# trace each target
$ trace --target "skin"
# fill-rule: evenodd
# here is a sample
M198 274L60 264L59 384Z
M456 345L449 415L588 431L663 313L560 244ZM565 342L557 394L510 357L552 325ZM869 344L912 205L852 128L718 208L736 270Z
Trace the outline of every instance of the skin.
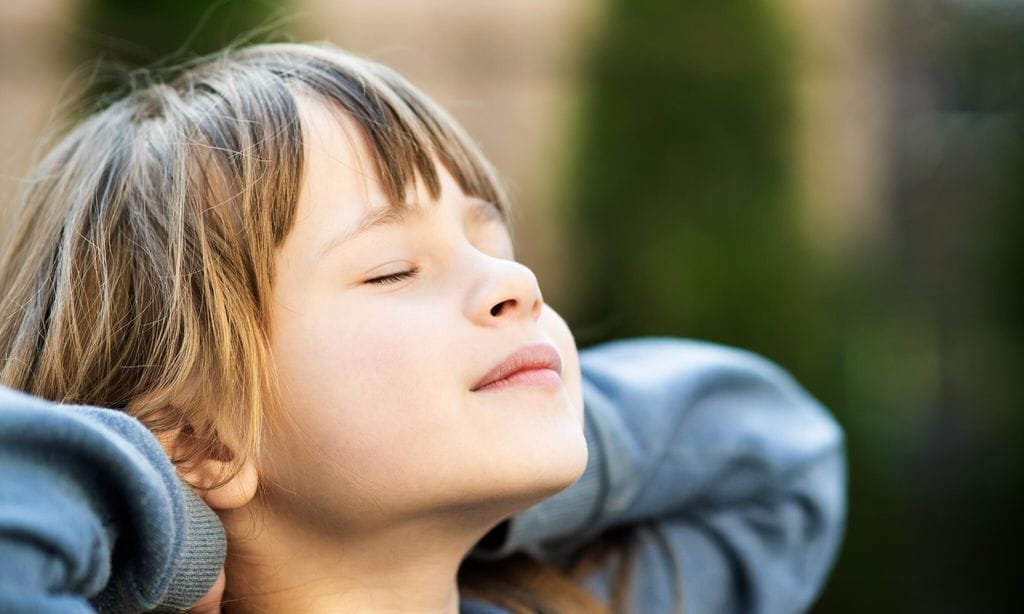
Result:
M319 611L458 612L456 574L461 561L478 540L500 521L571 485L582 474L587 460L579 363L574 340L564 321L544 302L534 273L515 260L508 228L488 207L465 195L441 165L442 194L434 201L420 182L408 195L418 214L346 240L324 254L322 246L351 228L368 212L390 207L375 180L365 145L354 123L342 111L299 97L308 160L294 226L276 256L271 338L288 424L274 428L259 459L233 482L204 496L219 512L230 538L224 608L258 611ZM552 343L563 361L562 380L554 385L516 385L488 391L470 390L487 371L525 343ZM372 279L417 268L417 276L374 285ZM203 602L216 602L216 586Z

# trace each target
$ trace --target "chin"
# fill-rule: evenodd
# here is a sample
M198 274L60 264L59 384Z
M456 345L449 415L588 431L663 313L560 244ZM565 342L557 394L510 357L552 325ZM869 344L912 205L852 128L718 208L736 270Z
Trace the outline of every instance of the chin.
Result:
M588 450L582 429L572 432L558 444L549 449L540 451L533 459L534 467L530 481L538 499L547 498L571 486L582 476L588 462Z
M551 407L524 410L518 401L497 409L491 408L486 413L489 419L486 438L478 441L475 452L479 470L476 474L477 487L487 492L486 497L516 503L517 508L524 507L562 491L577 481L587 466L588 450L580 415L568 394L563 394Z
M545 438L543 443L533 442L532 450L524 451L521 447L511 455L511 459L501 462L494 468L498 473L490 473L489 477L475 484L479 498L475 500L485 508L494 511L502 518L518 513L565 490L577 481L584 471L587 464L587 447L583 433L579 431L578 436L566 438L555 448L550 445L550 438Z

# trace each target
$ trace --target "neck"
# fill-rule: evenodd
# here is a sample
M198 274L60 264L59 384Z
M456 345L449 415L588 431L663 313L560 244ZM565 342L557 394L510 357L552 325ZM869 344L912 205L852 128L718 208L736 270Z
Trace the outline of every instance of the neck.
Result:
M228 581L223 604L224 612L324 612L355 611L459 613L459 594L456 577L462 560L479 539L500 520L500 516L462 510L431 518L386 523L386 527L372 529L362 528L356 533L328 533L321 527L272 515L265 510L255 514L243 509L222 515L230 543L227 570Z

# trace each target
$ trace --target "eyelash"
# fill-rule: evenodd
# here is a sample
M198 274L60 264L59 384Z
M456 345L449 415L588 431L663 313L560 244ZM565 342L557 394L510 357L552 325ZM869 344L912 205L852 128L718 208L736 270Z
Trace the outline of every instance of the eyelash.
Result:
M386 285L396 283L411 278L416 277L419 273L419 269L412 269L412 270L400 272L372 279L366 281L368 283L378 285Z

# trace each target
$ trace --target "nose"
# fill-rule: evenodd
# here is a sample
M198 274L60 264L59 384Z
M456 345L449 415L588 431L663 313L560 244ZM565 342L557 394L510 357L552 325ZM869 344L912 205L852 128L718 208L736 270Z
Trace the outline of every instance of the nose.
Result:
M482 326L496 326L520 319L530 318L535 321L539 320L543 306L543 299L536 276L529 268L515 261L495 258L491 259L485 271L481 272L480 281L468 308L470 319Z

